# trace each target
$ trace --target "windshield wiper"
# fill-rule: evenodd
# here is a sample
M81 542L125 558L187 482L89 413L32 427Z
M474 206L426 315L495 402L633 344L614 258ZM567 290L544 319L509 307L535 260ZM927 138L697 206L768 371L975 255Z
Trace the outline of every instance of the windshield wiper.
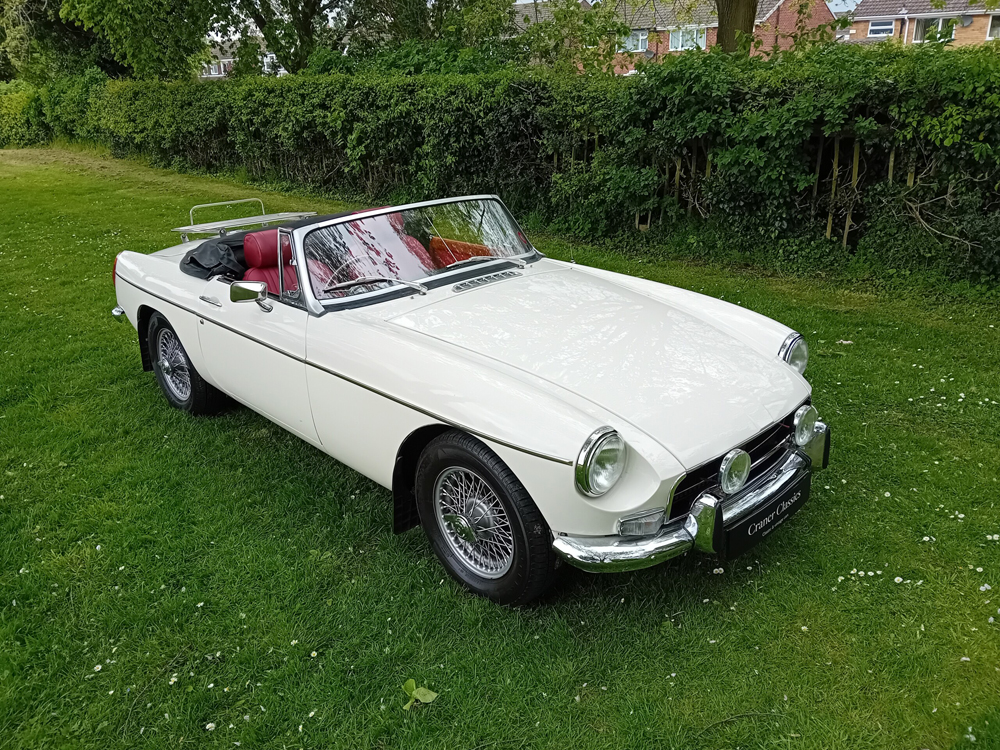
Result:
M464 265L487 261L498 261L500 260L509 262L515 265L519 268L525 268L526 263L523 259L511 257L495 256L472 256L465 259L456 261L446 266L443 270L452 269Z
M425 285L415 282L396 278L377 276L367 276L347 281L335 283L324 288L322 293L328 293L339 290L362 285L368 285L378 283L400 284L411 288L421 295L426 295L428 290Z

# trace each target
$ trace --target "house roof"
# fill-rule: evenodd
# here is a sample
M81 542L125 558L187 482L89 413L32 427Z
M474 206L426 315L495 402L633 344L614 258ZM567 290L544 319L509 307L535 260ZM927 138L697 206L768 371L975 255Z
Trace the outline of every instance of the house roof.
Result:
M672 0L603 0L607 2L614 2L617 15L633 29L664 29L688 26L713 27L719 25L714 0L695 0L691 3ZM514 5L515 21L518 30L522 31L533 23L548 21L553 19L552 2L519 2ZM755 24L763 24L777 9L784 0L759 0ZM591 4L586 0L580 0L585 10L591 9ZM888 0L872 0L879 3ZM929 4L931 0L921 0ZM899 3L903 0L892 0Z
M696 0L692 3L669 0L618 0L616 8L623 21L634 29L661 29L685 26L718 26L718 20L713 0ZM784 0L759 0L755 24L760 24L767 20L781 4Z
M523 31L532 24L553 20L553 3L545 2L516 2L513 7L514 15L514 23L518 31ZM592 7L588 0L580 0L581 7L586 11Z
M982 14L986 11L983 2L971 3L966 0L945 0L944 5L936 8L935 3L930 0L861 0L854 12L854 17L858 19L929 15L946 17L950 16Z

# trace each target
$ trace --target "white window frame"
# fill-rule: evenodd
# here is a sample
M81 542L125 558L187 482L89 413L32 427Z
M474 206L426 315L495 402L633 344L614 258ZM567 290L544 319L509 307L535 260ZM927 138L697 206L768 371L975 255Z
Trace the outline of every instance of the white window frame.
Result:
M642 53L648 51L648 30L644 29L634 29L628 36L624 38L618 52Z
M951 25L952 33L951 39L955 39L955 30L958 24L958 19L951 17L930 17L926 18L920 18L914 19L914 26L912 43L925 43L927 40L923 38L917 39L917 30L922 21L925 25L924 32L926 35L927 25L930 22L937 21L937 31L940 32L944 21L956 21Z
M875 20L869 21L868 37L890 37L895 35L895 19L886 20ZM885 31L876 31L875 29L876 25L881 25L884 30L887 23L889 28Z
M690 26L671 29L669 33L669 47L670 51L679 51L690 50L698 48L703 49L707 48L707 27ZM689 38L689 43L685 46L684 41L685 34L690 35L693 33L694 37L693 41Z
M210 64L209 70L211 76L216 76L220 75L219 68L219 63L215 62L215 63Z
M989 41L1000 39L1000 14L989 15L989 21L987 24L987 30L986 39ZM993 24L997 22L997 32L995 35L991 35Z

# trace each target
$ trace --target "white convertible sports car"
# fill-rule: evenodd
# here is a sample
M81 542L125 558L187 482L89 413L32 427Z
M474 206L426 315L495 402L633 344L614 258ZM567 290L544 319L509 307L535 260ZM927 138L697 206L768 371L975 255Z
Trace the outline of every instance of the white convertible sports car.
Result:
M592 571L622 571L650 566L690 550L730 557L741 554L787 520L808 499L812 473L828 463L830 436L810 402L811 388L803 377L808 352L802 336L777 322L732 304L662 284L546 258L533 247L497 196L480 195L337 215L263 214L234 221L193 224L180 229L184 243L149 255L123 251L115 260L116 318L129 320L137 330L144 370L152 370L169 403L193 414L211 413L230 396L392 491L396 533L421 524L447 572L474 592L508 605L528 602L547 590L561 561Z

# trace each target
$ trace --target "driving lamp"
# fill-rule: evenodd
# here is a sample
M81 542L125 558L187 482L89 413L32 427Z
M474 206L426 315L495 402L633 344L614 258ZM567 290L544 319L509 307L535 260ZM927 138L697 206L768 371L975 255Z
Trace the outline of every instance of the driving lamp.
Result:
M801 447L806 445L812 440L818 416L817 410L812 405L804 405L796 411L793 419L794 429L794 439L796 444Z
M779 351L779 356L800 374L804 374L808 361L808 347L805 340L801 334L792 332L784 341Z
M720 486L724 494L733 494L742 489L750 473L752 462L748 453L741 449L733 449L722 460L719 477Z
M621 476L624 468L626 450L624 441L612 427L601 427L589 436L582 447L576 463L575 472L577 485L581 492L591 497L599 497L609 491Z

